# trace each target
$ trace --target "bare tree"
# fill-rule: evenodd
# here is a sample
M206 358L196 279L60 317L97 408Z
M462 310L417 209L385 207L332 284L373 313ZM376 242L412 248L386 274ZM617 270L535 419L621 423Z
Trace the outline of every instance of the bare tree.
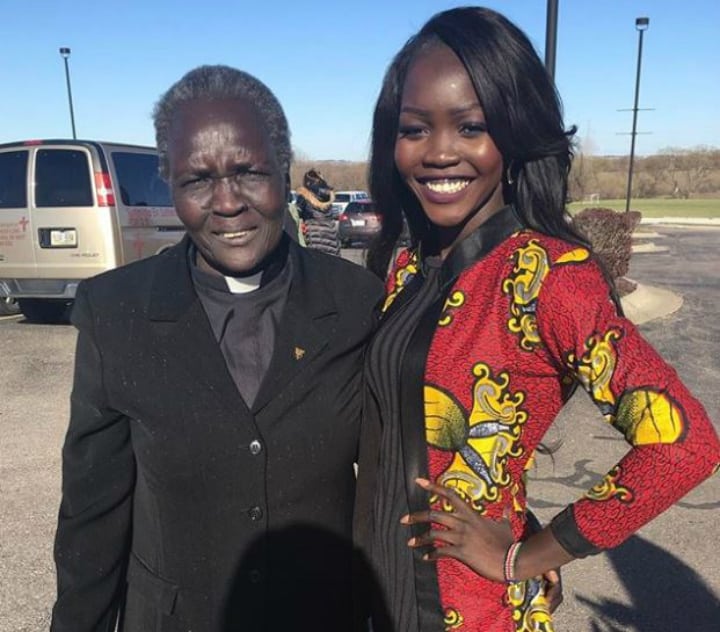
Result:
M293 188L301 186L304 173L312 168L320 171L327 182L336 190L365 190L367 166L365 162L344 161L296 160L291 169L291 181Z
M688 198L699 193L709 192L713 174L720 162L720 150L706 146L700 146L691 149L677 148L667 148L661 151L660 155L664 158L664 172L672 187L671 193L672 197Z
M700 146L688 149L676 148L666 148L655 154L636 158L636 177L633 194L643 198L663 196L689 197L699 195L720 195L720 148ZM592 140L585 139L576 146L576 153L569 179L569 195L576 200L586 199L592 194L597 193L601 199L622 198L625 194L628 163L628 156L594 156ZM367 163L362 161L342 161L312 160L308 154L298 148L294 148L295 161L291 169L291 182L294 189L301 185L304 173L311 168L318 169L336 190L366 190Z

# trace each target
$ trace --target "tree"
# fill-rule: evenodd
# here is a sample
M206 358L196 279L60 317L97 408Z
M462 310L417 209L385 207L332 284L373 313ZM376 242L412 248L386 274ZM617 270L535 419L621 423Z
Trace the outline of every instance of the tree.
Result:
M713 172L720 163L720 149L704 146L699 146L691 149L673 148L666 148L659 153L664 157L664 171L672 186L671 195L675 197L688 198L699 193L707 192L710 188Z

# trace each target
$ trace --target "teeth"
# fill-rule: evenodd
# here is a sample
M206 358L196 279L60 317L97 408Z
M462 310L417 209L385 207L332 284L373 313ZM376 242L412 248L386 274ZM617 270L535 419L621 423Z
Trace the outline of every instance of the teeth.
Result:
M246 230L244 231L232 232L228 232L220 233L221 236L225 238L235 238L242 237L248 234L250 231Z
M426 182L425 185L433 192L450 194L459 192L468 186L471 180L446 179L444 180L435 180Z

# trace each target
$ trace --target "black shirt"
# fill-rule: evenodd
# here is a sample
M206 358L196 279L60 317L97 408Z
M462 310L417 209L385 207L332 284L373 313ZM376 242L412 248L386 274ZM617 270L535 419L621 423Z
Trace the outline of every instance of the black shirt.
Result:
M247 406L251 408L270 363L279 324L286 302L292 276L291 263L285 247L279 257L274 257L265 269L249 277L235 279L206 272L200 269L195 262L195 248L190 248L192 280L220 347L228 369Z

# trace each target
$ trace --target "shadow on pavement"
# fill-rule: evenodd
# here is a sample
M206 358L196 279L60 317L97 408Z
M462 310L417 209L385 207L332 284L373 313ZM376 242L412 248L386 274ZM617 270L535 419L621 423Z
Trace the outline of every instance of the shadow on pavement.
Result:
M594 601L577 594L576 600L592 611L598 618L592 622L592 632L657 632L667 630L702 632L717 632L720 625L720 601L708 588L701 577L690 567L667 551L638 536L632 536L622 545L605 553L612 564L619 580L631 601L630 605L609 599Z

